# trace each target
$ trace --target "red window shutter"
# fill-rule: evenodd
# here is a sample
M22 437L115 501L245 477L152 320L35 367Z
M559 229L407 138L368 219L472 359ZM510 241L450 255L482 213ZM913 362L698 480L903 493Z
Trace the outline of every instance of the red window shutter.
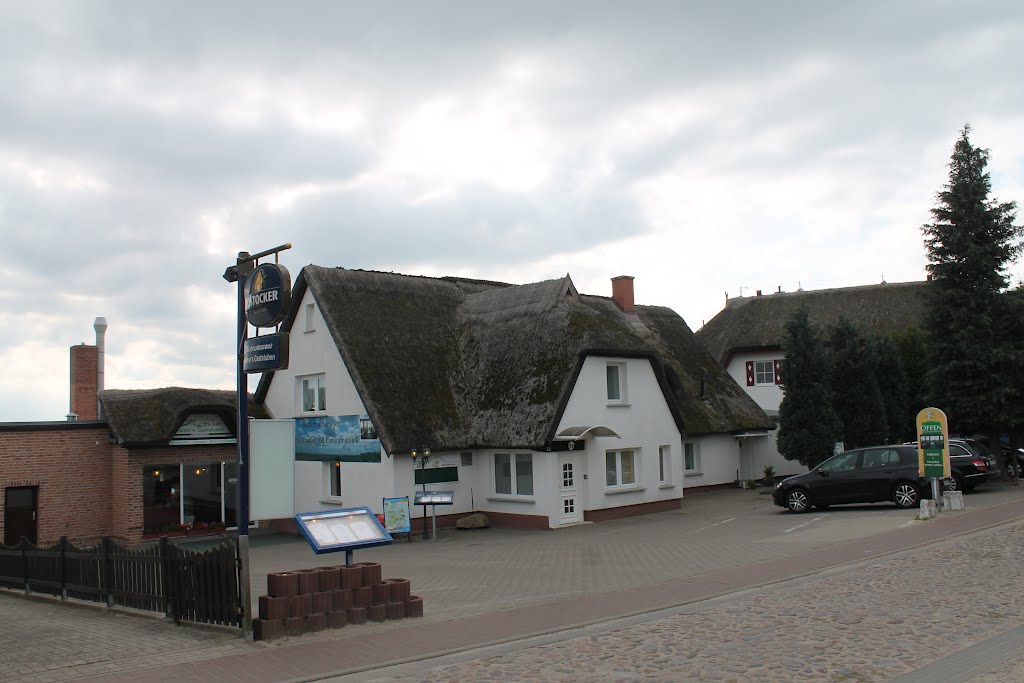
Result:
M783 378L783 373L784 361L780 359L778 360L774 360L774 383L777 385L782 384Z
M746 361L746 380L747 386L754 386L755 382L754 369L754 361Z

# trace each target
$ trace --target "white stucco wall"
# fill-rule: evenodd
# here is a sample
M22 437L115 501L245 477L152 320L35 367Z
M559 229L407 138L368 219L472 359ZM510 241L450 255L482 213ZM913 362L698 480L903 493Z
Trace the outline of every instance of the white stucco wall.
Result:
M753 352L738 353L732 357L726 369L729 375L736 381L738 385L746 391L762 409L767 410L777 411L782 400L783 390L777 385L763 385L747 386L746 379L746 361L771 361L784 359L784 353L780 350L775 351Z
M626 506L682 497L682 461L680 436L648 359L623 359L592 356L585 360L558 427L558 431L575 426L607 426L622 438L606 437L588 438L581 463L587 476L583 498L584 509L589 510ZM605 477L605 455L607 450L635 449L640 452L637 488L626 491L608 490ZM609 361L625 363L627 405L610 405L607 398L606 365ZM671 450L670 478L667 487L659 484L659 446L668 445ZM552 453L551 461L556 463L551 472L551 480L554 488L550 498L560 506L557 487L559 473L556 454ZM556 526L560 508L549 512Z
M308 289L301 303L295 323L290 334L290 349L289 368L275 373L265 399L265 405L275 419L300 415L300 384L297 378L324 373L326 381L326 415L358 415L366 412L347 369L344 365L318 307L314 306L313 331L305 332L305 304L314 302ZM305 512L338 507L366 506L375 512L382 512L382 498L395 496L394 460L382 452L381 463L341 463L342 497L333 499L325 494L324 463L297 461L295 465L295 512Z
M700 465L699 472L686 474L684 479L686 488L717 485L734 483L739 469L740 447L735 437L730 435L710 435L684 439L695 444L699 455Z

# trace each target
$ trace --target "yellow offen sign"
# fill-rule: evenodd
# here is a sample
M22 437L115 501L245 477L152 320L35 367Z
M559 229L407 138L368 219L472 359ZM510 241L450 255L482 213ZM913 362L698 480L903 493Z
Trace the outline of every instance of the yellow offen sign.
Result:
M918 440L919 474L923 477L946 478L950 476L949 450L948 443L948 422L945 414L941 409L930 407L922 410L918 413L916 421Z

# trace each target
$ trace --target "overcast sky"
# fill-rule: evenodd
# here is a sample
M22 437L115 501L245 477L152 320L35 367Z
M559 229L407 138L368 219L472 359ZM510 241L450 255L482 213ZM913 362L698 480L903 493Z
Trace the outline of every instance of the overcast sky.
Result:
M990 149L994 196L1024 203L1024 6L1019 2L558 2L426 1L404 2L59 2L0 0L0 421L59 420L68 412L68 347L94 340L93 319L107 317L107 388L234 387L235 289L221 278L239 250L258 252L290 241L282 260L295 277L306 263L430 275L457 275L524 284L569 273L581 292L610 296L610 277L634 275L637 303L673 307L695 330L722 309L727 296L924 279L921 229L947 176L946 164L961 127L970 122L974 144Z

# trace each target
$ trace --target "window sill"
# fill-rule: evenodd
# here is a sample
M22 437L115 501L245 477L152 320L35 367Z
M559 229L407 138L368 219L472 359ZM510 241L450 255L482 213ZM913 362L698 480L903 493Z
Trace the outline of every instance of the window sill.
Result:
M488 497L487 500L493 502L501 502L520 503L531 504L536 502L532 496L517 496L501 494L497 494Z
M304 335L305 334L309 334L312 333L316 331L315 329L306 329L308 330L303 330Z
M334 505L339 505L343 504L343 499L340 497L333 497L329 496L320 499L319 503L323 504Z
M606 407L613 408L627 408L631 405L627 402L608 402Z
M692 472L688 472L684 474L684 477L699 477L703 475L703 473L699 471L696 471Z
M622 494L626 493L641 492L646 490L646 487L638 486L630 486L632 487L616 488L605 488L605 494L607 495Z
M659 485L659 489L667 489L674 488L676 484L670 483L660 483Z

